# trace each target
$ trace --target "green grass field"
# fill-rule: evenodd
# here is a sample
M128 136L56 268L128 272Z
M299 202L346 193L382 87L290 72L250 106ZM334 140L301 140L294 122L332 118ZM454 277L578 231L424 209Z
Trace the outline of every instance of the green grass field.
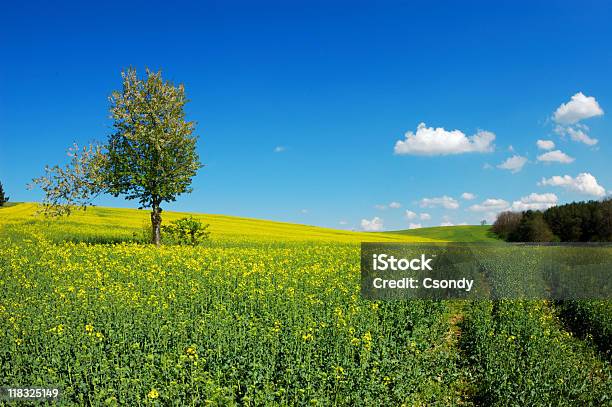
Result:
M420 229L403 230L380 233L382 235L390 234L393 235L402 235L420 239L429 239L445 241L460 242L485 242L500 241L494 236L490 230L490 226L475 226L470 226L435 227L420 228Z
M610 361L601 345L609 336L609 318L593 318L610 308L592 305L560 308L545 301L368 301L359 296L360 268L359 241L475 241L492 239L481 226L437 228L386 233L361 233L218 215L193 214L211 225L212 241L200 247L143 245L140 235L149 213L129 209L91 208L65 219L49 220L35 215L36 204L19 204L0 209L0 386L60 386L62 393L59 405L404 405L408 406L491 405L544 406L609 405L612 398ZM181 217L183 213L164 213L164 222ZM571 331L577 325L591 329L585 334Z

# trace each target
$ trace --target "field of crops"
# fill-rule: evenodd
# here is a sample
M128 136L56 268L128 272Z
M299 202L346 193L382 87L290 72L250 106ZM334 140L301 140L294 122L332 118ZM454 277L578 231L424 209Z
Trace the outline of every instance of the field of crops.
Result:
M222 216L201 216L211 224L212 241L203 247L154 247L136 242L147 214L139 211L96 208L62 221L48 221L33 216L33 204L21 204L0 210L0 385L58 386L62 391L61 403L68 405L296 405L610 405L612 397L609 343L611 310L608 301L552 304L542 301L415 301L371 302L359 296L359 244L361 240L409 241L434 239L395 233L374 235ZM165 220L181 215L165 213Z

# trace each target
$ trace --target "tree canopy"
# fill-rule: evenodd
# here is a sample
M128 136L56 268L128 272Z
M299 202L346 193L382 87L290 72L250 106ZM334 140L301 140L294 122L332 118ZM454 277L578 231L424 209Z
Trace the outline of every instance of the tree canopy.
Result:
M537 242L541 241L582 242L612 241L612 199L608 198L601 201L575 202L549 208L542 212L538 211L514 212L503 212L499 214L493 226L493 231L503 239L516 242Z

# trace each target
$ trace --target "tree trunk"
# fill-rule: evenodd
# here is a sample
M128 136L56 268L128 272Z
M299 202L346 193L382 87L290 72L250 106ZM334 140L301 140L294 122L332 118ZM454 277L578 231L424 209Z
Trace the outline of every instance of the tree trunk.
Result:
M160 232L162 220L161 213L161 209L158 204L153 204L153 209L151 213L152 233L152 241L156 246L160 246L161 240L161 230Z

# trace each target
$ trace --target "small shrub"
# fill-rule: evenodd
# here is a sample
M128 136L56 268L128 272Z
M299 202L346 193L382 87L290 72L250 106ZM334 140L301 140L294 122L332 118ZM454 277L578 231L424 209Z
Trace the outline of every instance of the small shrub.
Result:
M182 245L190 245L195 246L204 243L209 237L210 233L208 230L209 225L201 222L201 221L190 216L173 221L168 226L162 226L162 230L163 238L166 243Z

